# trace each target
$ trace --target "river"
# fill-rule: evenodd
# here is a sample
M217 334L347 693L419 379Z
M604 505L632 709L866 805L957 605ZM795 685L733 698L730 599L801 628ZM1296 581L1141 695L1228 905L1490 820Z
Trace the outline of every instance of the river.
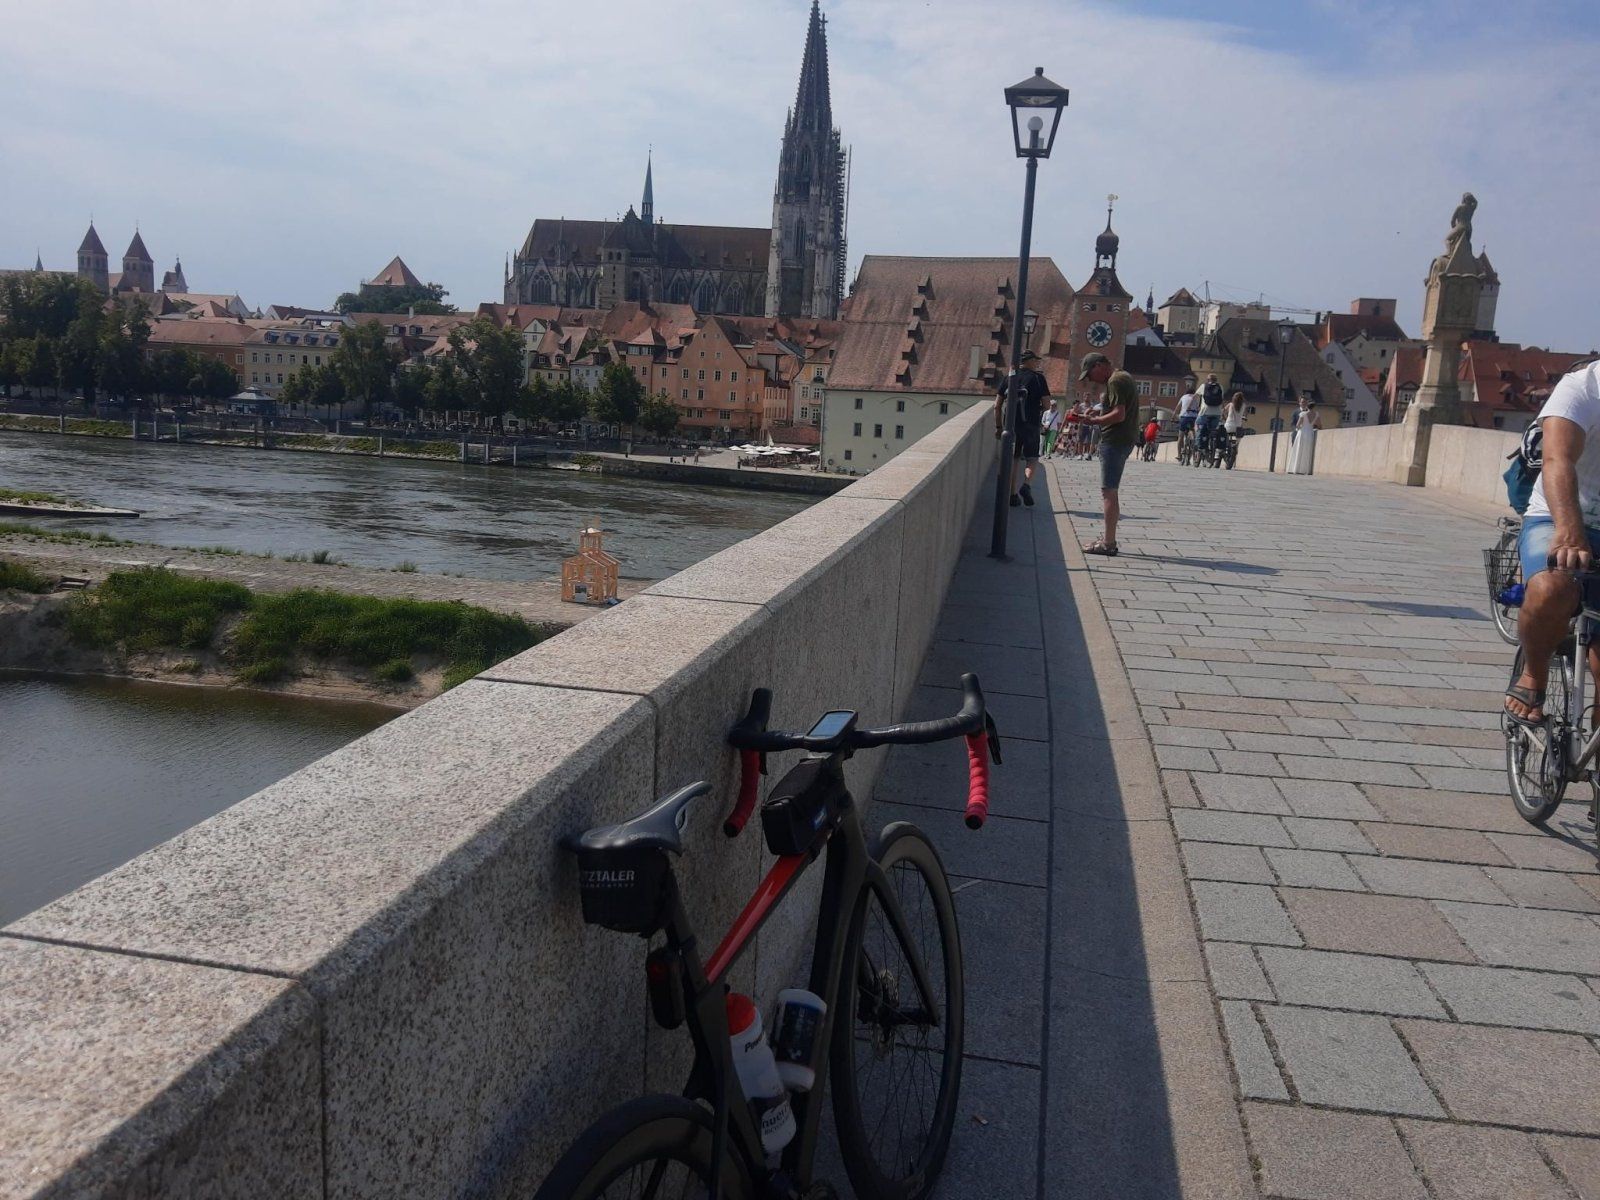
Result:
M398 715L378 706L333 703L239 691L112 680L84 680L0 674L0 925L6 924L171 837Z
M284 555L325 551L352 565L386 568L411 563L422 572L445 572L486 579L552 578L576 547L577 530L595 520L610 533L605 546L619 558L623 577L662 579L805 508L815 497L667 483L571 471L502 468L297 452L269 452L79 437L0 433L0 486L45 491L144 514L138 519L34 521L178 547L226 547L250 553Z

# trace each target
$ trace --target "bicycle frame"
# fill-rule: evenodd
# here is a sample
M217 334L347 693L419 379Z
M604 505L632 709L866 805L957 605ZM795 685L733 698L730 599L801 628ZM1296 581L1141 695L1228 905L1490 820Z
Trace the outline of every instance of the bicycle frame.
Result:
M1582 730L1587 711L1587 686L1590 676L1588 660L1590 649L1600 634L1600 609L1590 606L1586 587L1581 610L1575 619L1572 637L1571 688L1568 710L1577 714L1577 726L1562 729L1566 744L1562 747L1568 782L1576 782L1600 750L1600 727L1595 728L1584 741Z
M836 789L829 808L837 814L824 841L806 853L779 857L708 960L703 961L673 873L667 872L666 947L681 962L686 1014L696 1058L683 1095L712 1104L714 1115L713 1163L722 1163L730 1136L760 1179L767 1160L755 1112L739 1086L733 1066L725 1002L727 973L811 863L826 851L825 869L808 987L827 1004L817 1043L814 1083L808 1092L789 1094L798 1130L783 1151L777 1171L801 1191L810 1186L817 1142L849 934L867 886L873 888L901 945L913 945L904 915L882 869L870 856L859 811L842 778L842 762L830 762L830 781ZM935 996L920 957L908 955L925 1010L941 1019L943 998ZM721 1174L714 1168L709 1200L718 1199Z

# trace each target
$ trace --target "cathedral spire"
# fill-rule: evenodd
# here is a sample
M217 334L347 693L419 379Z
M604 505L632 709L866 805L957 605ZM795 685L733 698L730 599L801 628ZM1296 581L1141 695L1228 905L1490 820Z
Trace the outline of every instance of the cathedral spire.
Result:
M653 222L653 180L652 176L653 162L653 151L647 157L647 170L644 185L640 215L643 222L648 225Z
M825 133L832 131L832 123L826 31L826 19L821 13L819 0L813 0L792 122L800 128Z

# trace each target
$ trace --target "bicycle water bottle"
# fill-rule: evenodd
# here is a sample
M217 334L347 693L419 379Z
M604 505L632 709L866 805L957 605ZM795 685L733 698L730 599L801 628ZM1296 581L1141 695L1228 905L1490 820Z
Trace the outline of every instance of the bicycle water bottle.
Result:
M823 1020L827 1010L826 1004L819 996L805 989L791 988L779 992L777 1000L771 1039L779 1077L787 1088L797 1092L809 1092L815 1079L815 1063Z
M753 1001L745 995L729 992L726 1003L733 1064L742 1089L757 1114L762 1142L771 1164L796 1133L796 1123L773 1052L766 1039L760 1015Z

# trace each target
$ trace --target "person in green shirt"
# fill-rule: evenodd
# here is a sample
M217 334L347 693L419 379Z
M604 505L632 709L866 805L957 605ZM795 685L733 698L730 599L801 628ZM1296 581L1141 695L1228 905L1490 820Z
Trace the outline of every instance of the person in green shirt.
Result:
M1101 353L1089 353L1082 361L1079 382L1088 381L1105 386L1104 412L1083 417L1083 423L1102 427L1099 447L1102 498L1105 524L1105 533L1084 547L1085 553L1112 556L1118 553L1116 534L1120 512L1118 490L1125 466L1138 440L1139 409L1135 382L1127 372L1113 367L1109 359Z

